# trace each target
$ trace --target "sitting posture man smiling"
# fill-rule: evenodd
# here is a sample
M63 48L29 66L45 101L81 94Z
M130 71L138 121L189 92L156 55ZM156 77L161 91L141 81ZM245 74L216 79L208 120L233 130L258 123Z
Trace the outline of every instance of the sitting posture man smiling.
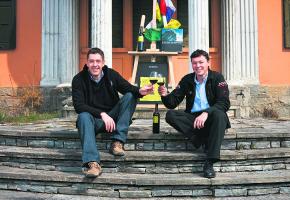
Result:
M82 71L77 74L73 79L72 84L72 97L75 110L78 114L77 122L77 126L81 141L82 149L83 173L88 177L96 177L101 174L100 157L97 147L95 135L96 133L105 132L110 133L113 141L110 148L110 153L117 156L121 156L124 155L124 143L126 142L128 130L132 116L136 108L137 98L141 97L150 93L153 91L153 86L150 85L139 88L132 85L127 81L118 73L105 65L104 54L102 50L98 48L91 48L87 54L87 62ZM121 99L119 98L118 91L123 95Z
M205 147L207 156L203 167L204 177L209 178L215 177L215 172L213 168L213 163L219 160L220 156L220 149L224 136L226 128L230 128L230 123L226 112L230 106L228 86L223 77L220 73L209 70L210 65L208 53L202 50L196 50L190 56L193 72L184 76L177 87L169 94L167 92L167 88L161 85L158 89L160 95L163 103L167 108L173 109L179 105L186 96L186 107L185 111L177 110L169 110L166 114L166 122L185 135L193 144L197 149L202 145Z

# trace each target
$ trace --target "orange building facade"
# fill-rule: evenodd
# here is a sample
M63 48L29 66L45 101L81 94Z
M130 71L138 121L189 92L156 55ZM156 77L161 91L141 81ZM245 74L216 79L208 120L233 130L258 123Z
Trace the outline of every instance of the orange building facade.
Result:
M146 24L151 20L150 1L124 0L101 1L95 0L78 0L73 3L69 1L39 0L17 0L16 5L16 48L7 50L0 48L0 88L13 88L31 86L52 87L69 86L71 79L82 67L86 60L86 53L88 48L98 46L105 50L106 64L116 70L130 81L132 74L134 57L127 53L136 49L136 37L141 14L146 13ZM231 86L247 87L247 85L279 87L283 87L283 93L289 93L290 79L290 48L286 48L284 43L286 30L284 3L290 5L290 1L276 0L245 0L246 4L240 5L227 0L210 0L197 5L192 0L173 0L177 10L174 17L180 20L185 31L183 52L173 58L175 82L179 81L181 77L191 71L188 58L191 52L198 47L209 51L213 69L222 72ZM198 24L198 20L207 20L201 24ZM237 9L244 11L236 14Z

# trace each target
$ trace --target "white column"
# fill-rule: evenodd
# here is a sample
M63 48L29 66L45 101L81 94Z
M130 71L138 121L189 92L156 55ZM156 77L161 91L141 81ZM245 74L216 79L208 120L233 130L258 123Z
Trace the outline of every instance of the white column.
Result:
M258 46L257 13L257 0L245 0L241 1L225 0L221 0L222 8L222 15L221 19L222 25L222 67L223 73L229 84L233 85L254 84L259 84L258 63Z
M97 47L103 50L105 55L105 64L109 66L108 67L112 68L112 0L92 0L92 4L91 25L91 47Z
M79 58L79 30L78 26L79 22L79 0L42 0L42 69L41 86L70 85L73 76L77 73Z
M59 68L60 82L62 86L70 85L73 77L78 71L79 61L79 4L79 0L59 0L59 8L61 12L59 14L59 28L60 32L59 39L60 39L59 46Z
M208 52L209 52L209 13L208 0L188 0L188 24L189 46L189 57L191 53L197 49L202 49ZM190 63L189 70L190 71L192 71L191 65Z
M42 54L41 63L42 61L41 79L40 86L54 86L59 83L58 76L58 54L59 34L58 17L59 15L58 0L43 0L42 3Z

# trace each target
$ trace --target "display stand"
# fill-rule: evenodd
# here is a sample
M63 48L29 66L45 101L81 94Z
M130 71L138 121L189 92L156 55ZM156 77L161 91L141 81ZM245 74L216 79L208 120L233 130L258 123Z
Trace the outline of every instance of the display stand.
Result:
M151 58L151 62L155 62L156 58L156 56L165 56L167 57L169 72L170 81L169 85L173 88L175 88L175 80L174 76L173 65L172 56L177 55L178 55L178 52L172 52L154 51L145 51L141 52L137 51L129 51L128 54L131 55L135 56L134 60L134 64L133 69L131 81L132 84L135 84L136 77L139 60L139 57L142 56L150 56Z

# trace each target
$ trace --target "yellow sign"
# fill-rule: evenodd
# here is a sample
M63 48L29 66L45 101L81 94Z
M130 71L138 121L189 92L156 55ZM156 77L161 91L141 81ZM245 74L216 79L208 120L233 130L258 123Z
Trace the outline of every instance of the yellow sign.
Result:
M150 94L147 95L142 98L140 98L140 102L148 102L161 101L161 98L158 92L158 87L160 86L156 83L155 85L154 83L154 93ZM153 78L147 77L140 77L140 87L144 87L143 86L151 84L149 80ZM165 78L159 77L160 78L156 78L158 77L152 79L156 80L158 80L155 82L159 82L166 81Z

